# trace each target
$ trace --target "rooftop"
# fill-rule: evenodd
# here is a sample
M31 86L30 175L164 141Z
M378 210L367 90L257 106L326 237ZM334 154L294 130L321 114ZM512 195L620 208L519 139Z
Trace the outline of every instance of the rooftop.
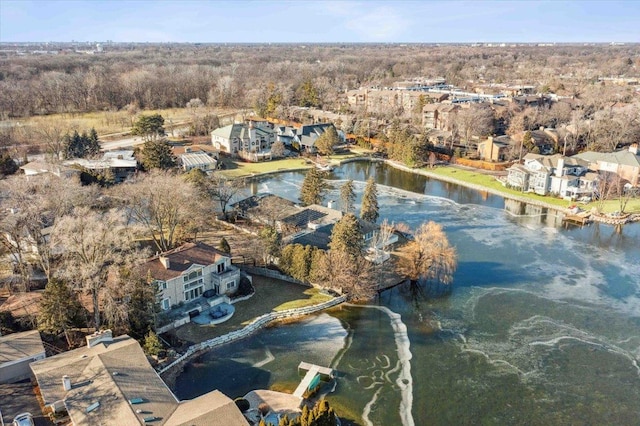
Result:
M36 330L33 330L24 332L8 334L9 335L0 336L0 365L32 357L45 352L45 351L39 332Z
M219 392L214 391L190 401L179 402L148 362L138 342L128 336L124 335L106 340L33 363L31 367L37 379L43 399L47 405L62 401L75 425L88 425L103 424L126 425L144 424L146 419L153 418L156 425L247 425L246 421L231 399ZM66 376L71 384L69 390L65 390L62 379Z
M145 273L149 270L154 279L164 280L168 280L179 276L194 265L198 265L205 266L213 264L226 256L221 252L213 247L201 242L195 243L187 243L175 249L158 255L145 262L142 266ZM168 266L165 266L163 259L168 259Z

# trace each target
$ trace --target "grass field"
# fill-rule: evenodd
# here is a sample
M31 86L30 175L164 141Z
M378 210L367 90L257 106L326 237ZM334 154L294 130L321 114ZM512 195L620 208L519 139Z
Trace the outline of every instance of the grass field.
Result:
M253 276L254 287L256 292L250 299L234 304L235 312L232 318L222 324L211 326L202 326L192 323L187 324L172 332L183 340L195 343L210 339L243 328L255 318L269 312L313 305L329 300L331 297L319 293L317 289L283 281L257 276Z

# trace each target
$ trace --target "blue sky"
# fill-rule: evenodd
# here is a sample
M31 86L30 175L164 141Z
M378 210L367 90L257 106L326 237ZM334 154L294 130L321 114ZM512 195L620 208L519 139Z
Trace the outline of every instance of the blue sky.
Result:
M311 0L267 1L146 0L142 1L116 0L109 1L93 0L58 1L54 0L0 0L0 41L50 41L185 42L487 42L503 41L524 42L640 42L640 0L618 1L368 1Z

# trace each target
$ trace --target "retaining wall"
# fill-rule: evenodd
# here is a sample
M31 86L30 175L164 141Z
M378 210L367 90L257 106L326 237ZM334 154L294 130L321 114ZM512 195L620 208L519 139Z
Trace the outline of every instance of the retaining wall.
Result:
M271 312L258 317L242 329L193 345L182 355L171 363L160 370L159 374L164 374L177 367L181 366L197 353L237 340L244 338L263 328L272 321L302 316L317 312L331 307L337 305L346 301L346 296L340 296L320 304L301 308L296 308L278 312ZM177 375L174 372L173 376Z

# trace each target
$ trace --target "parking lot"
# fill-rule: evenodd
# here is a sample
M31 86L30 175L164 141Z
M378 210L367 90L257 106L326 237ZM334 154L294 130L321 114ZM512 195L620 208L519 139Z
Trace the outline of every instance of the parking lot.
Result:
M34 417L34 422L36 426L50 426L54 424L48 418L43 415L34 391L33 385L28 380L19 383L9 384L0 384L0 408L5 426L11 425L14 417L19 414L26 412L31 413Z

